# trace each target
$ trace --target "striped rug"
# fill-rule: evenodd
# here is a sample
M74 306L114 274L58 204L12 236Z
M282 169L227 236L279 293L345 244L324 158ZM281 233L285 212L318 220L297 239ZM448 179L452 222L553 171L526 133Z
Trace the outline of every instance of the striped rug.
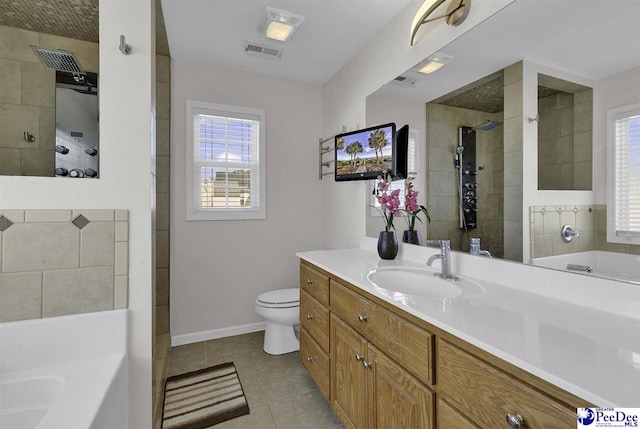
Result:
M167 378L165 388L165 393L162 429L203 429L242 415L249 414L249 408L234 364L229 362L200 370Z

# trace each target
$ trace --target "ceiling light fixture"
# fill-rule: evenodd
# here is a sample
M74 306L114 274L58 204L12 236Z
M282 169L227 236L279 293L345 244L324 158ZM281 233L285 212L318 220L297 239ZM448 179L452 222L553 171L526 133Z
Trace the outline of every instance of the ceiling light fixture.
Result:
M425 74L430 74L438 70L443 66L452 60L452 56L441 52L437 52L418 64L415 68L418 72Z
M304 19L304 17L290 12L269 7L267 7L263 15L258 28L259 32L265 35L267 38L283 42L290 40L293 35Z
M423 24L443 18L445 18L448 25L459 25L465 20L469 12L471 0L450 0L446 13L435 17L429 18L430 15L447 0L426 0L415 15L411 27L411 32L410 45L413 46L415 42L415 37L418 30Z

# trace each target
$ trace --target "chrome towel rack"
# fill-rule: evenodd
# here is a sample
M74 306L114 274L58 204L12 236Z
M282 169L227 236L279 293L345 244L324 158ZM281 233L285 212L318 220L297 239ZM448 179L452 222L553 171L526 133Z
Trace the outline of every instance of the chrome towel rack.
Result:
M324 168L330 168L331 164L335 162L334 160L329 160L325 161L324 156L325 155L334 151L336 149L330 145L326 145L324 144L333 140L335 136L323 139L324 138L319 138L319 180L322 180L323 176L333 174L333 171L324 171Z

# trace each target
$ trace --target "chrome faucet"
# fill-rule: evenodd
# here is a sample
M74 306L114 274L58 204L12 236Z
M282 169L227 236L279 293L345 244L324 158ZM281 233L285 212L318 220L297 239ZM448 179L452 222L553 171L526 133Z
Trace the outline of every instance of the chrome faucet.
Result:
M440 254L432 255L428 260L426 264L430 267L436 259L441 259L441 273L436 273L435 275L444 279L456 280L458 278L451 274L450 247L450 240L439 240L440 248Z
M564 243L568 243L572 241L573 239L574 238L580 236L580 233L569 225L567 224L566 224L562 226L561 231L561 238Z
M492 258L492 256L489 251L485 250L481 250L480 242L480 238L470 238L470 254L472 255L481 256L485 256L491 258Z

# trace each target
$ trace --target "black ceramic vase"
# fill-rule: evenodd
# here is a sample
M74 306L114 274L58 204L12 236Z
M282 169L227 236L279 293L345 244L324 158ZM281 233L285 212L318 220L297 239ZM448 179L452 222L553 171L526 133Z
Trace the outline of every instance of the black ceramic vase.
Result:
M380 258L390 260L394 259L398 253L398 243L395 231L380 231L377 247L378 253Z
M403 232L402 241L403 243L407 243L411 244L420 245L422 244L420 232L419 230L406 230Z

